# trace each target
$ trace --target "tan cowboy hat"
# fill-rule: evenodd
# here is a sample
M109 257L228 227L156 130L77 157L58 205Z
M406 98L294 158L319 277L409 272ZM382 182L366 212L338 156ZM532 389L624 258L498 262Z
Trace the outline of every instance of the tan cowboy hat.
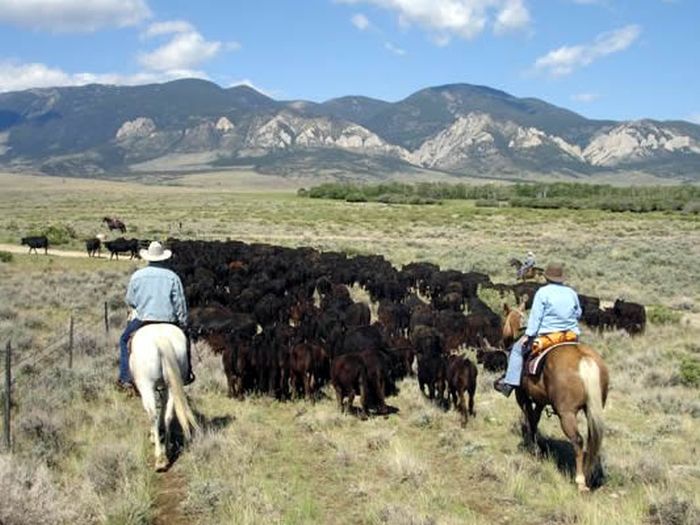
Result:
M564 283L564 265L561 263L549 263L546 268L544 272L544 277L549 281L556 283Z
M152 241L147 250L143 249L139 250L139 254L142 259L150 262L154 262L163 261L168 259L172 256L172 251L168 249L164 249L161 243L157 241Z

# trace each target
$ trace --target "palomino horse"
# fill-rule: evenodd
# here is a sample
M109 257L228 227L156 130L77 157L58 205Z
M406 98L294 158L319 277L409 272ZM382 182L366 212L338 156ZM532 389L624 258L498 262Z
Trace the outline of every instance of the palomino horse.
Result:
M506 303L504 303L504 310L505 318L502 331L504 349L510 349L515 340L519 338L522 330L522 322L528 297L527 293L521 298L521 302L517 308L513 309Z
M135 383L151 423L151 439L155 446L155 466L157 471L166 471L169 465L168 452L170 441L170 425L175 414L186 438L191 439L191 428L199 431L199 427L189 406L183 387L183 372L187 372L187 363L186 336L178 326L165 323L156 323L143 326L137 330L131 341L132 350L129 359L129 366ZM165 437L163 446L160 437L160 423L164 423ZM161 394L160 411L157 410L157 398ZM167 394L167 403L162 401ZM164 385L165 394L160 388Z
M526 445L532 447L537 445L537 428L543 409L550 404L559 418L561 427L574 449L576 473L575 480L580 492L588 491L594 471L599 461L599 455L603 437L602 411L606 401L609 381L608 370L600 355L588 345L567 343L552 349L546 357L542 371L536 376L529 375L524 369L520 387L516 389L516 399L524 415L523 434ZM583 438L578 430L577 415L580 410L585 410L588 430L585 454ZM509 316L518 317L520 309L510 309Z
M101 221L106 224L110 231L113 230L118 230L122 233L126 233L126 226L124 222L117 218L105 217Z
M509 261L509 265L515 269L517 273L519 279L523 281L543 276L544 272L543 268L535 266L528 268L521 276L520 270L524 264L521 261L515 258L511 258Z

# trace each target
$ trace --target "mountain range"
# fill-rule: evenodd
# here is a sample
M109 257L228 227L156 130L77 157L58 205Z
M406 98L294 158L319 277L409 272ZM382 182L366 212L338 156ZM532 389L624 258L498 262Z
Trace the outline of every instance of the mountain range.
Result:
M581 179L599 173L625 174L634 171L671 179L700 181L700 126L682 121L658 121L647 119L631 121L593 120L535 98L519 98L490 87L456 84L423 89L396 103L359 96L349 96L318 103L306 101L277 101L247 86L224 88L205 80L185 79L159 84L136 86L89 85L78 87L46 88L0 94L0 168L15 171L30 170L59 175L101 176L148 171L188 171L238 166L251 167L261 172L281 174L368 173L380 178L385 174L427 169L457 175L517 179L529 174L548 174Z

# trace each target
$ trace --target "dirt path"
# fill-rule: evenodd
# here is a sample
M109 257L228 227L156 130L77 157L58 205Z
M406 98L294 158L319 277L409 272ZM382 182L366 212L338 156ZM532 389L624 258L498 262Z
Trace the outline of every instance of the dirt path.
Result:
M48 255L53 256L80 258L88 258L87 253L83 251L57 250L49 247L48 251ZM25 246L20 246L9 244L0 244L0 251L4 251L17 254L27 254L29 249ZM108 261L110 257L104 256L92 258L94 259ZM119 261L128 261L129 257L122 257ZM39 255L43 256L44 254L42 250L39 250Z
M175 467L165 473L158 475L156 485L155 512L154 525L186 525L190 522L182 513L180 505L186 496L186 481L183 475Z

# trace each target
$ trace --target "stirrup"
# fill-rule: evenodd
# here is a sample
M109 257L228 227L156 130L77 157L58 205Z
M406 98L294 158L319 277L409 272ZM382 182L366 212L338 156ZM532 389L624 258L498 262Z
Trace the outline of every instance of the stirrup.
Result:
M186 386L191 384L195 381L196 377L194 373L190 370L188 375L186 379L183 381L183 385Z

